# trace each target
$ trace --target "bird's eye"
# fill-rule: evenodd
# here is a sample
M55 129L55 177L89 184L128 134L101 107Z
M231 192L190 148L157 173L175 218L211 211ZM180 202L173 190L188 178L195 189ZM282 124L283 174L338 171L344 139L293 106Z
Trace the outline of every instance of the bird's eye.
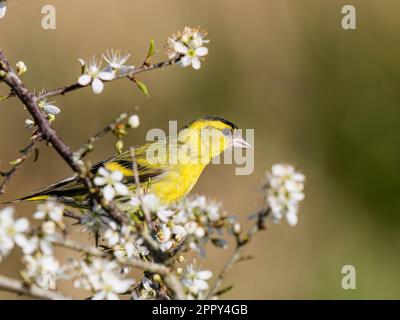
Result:
M222 130L223 135L227 136L231 135L231 130L227 128L226 128Z

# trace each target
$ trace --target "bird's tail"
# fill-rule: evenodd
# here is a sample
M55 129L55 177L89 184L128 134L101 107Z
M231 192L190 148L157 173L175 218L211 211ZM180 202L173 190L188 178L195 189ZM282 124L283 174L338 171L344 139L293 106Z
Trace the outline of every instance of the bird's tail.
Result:
M34 201L44 201L52 197L72 197L78 195L83 192L84 188L83 188L81 183L76 182L76 177L72 177L61 181L57 183L44 188L26 196L7 202L1 204L8 204L17 202Z

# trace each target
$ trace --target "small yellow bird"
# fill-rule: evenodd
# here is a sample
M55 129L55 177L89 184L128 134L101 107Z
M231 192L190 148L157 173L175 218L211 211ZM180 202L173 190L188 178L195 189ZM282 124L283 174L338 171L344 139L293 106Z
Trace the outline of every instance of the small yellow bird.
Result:
M135 155L139 179L141 186L146 192L153 193L157 196L162 204L168 205L183 198L191 191L205 167L216 157L231 148L251 149L252 148L240 135L236 125L222 118L214 116L204 116L193 121L181 129L176 136L145 143L135 148ZM88 193L81 179L77 176L73 176L43 189L31 195L21 198L16 201L42 201L52 197L56 198L61 202L70 204L76 200L80 202L84 201ZM108 159L97 163L91 169L95 175L99 168L103 167L110 171L120 171L124 177L123 181L133 192L136 188L131 153L127 151Z

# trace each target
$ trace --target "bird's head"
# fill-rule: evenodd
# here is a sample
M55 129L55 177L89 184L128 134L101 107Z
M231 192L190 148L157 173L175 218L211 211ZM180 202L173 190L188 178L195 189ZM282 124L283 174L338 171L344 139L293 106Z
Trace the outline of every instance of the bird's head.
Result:
M211 159L219 155L230 148L252 149L252 146L244 140L241 136L237 126L231 122L222 118L214 116L204 116L193 121L179 131L178 139L181 144L192 151L196 150L199 157L203 163L207 163L211 161Z

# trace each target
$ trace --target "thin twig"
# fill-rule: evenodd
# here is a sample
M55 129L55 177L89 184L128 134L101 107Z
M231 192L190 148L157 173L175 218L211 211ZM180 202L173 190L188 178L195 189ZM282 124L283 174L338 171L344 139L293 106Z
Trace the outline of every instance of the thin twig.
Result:
M83 216L81 215L79 215L73 212L68 210L64 210L63 215L65 217L66 217L79 221L77 222L81 222Z
M88 139L86 143L81 146L75 153L74 151L74 156L76 160L79 160L86 156L93 148L93 144L99 140L107 134L115 129L115 127L126 119L132 114L133 114L133 111L129 112L126 112L119 115L115 120L105 127L99 131L94 135Z
M251 227L244 238L242 239L237 235L237 245L235 250L230 257L219 274L215 282L208 292L206 299L212 299L216 295L223 283L223 282L236 263L241 260L242 254L244 250L246 244L248 244L256 233L261 230L265 229L265 221L269 213L269 209L258 211L257 216L257 220L255 224Z
M131 72L127 74L119 75L112 80L108 81L109 82L121 79L130 78L137 74L157 69L162 69L162 68L176 64L182 57L177 57L177 58L153 64L147 65L145 64L132 70ZM65 94L88 86L90 85L83 86L78 83L73 84L59 88L50 90L38 96L37 98L39 101L47 98Z
M31 143L26 147L20 151L21 155L21 156L14 161L15 164L13 166L9 171L5 172L0 172L0 176L4 177L3 181L0 184L0 195L4 194L6 190L7 185L9 184L14 175L16 175L18 171L23 165L25 162L35 150L38 144L41 140L41 139L40 135L35 135L32 139Z
M35 285L30 285L24 282L17 280L13 279L0 275L0 290L5 290L11 292L28 296L39 299L54 300L71 300L72 298L68 296L62 294L56 291L46 290L39 287Z
M10 98L11 98L15 96L15 92L11 89L9 93L10 94L8 94L4 96L0 96L0 102L2 102L9 99Z

